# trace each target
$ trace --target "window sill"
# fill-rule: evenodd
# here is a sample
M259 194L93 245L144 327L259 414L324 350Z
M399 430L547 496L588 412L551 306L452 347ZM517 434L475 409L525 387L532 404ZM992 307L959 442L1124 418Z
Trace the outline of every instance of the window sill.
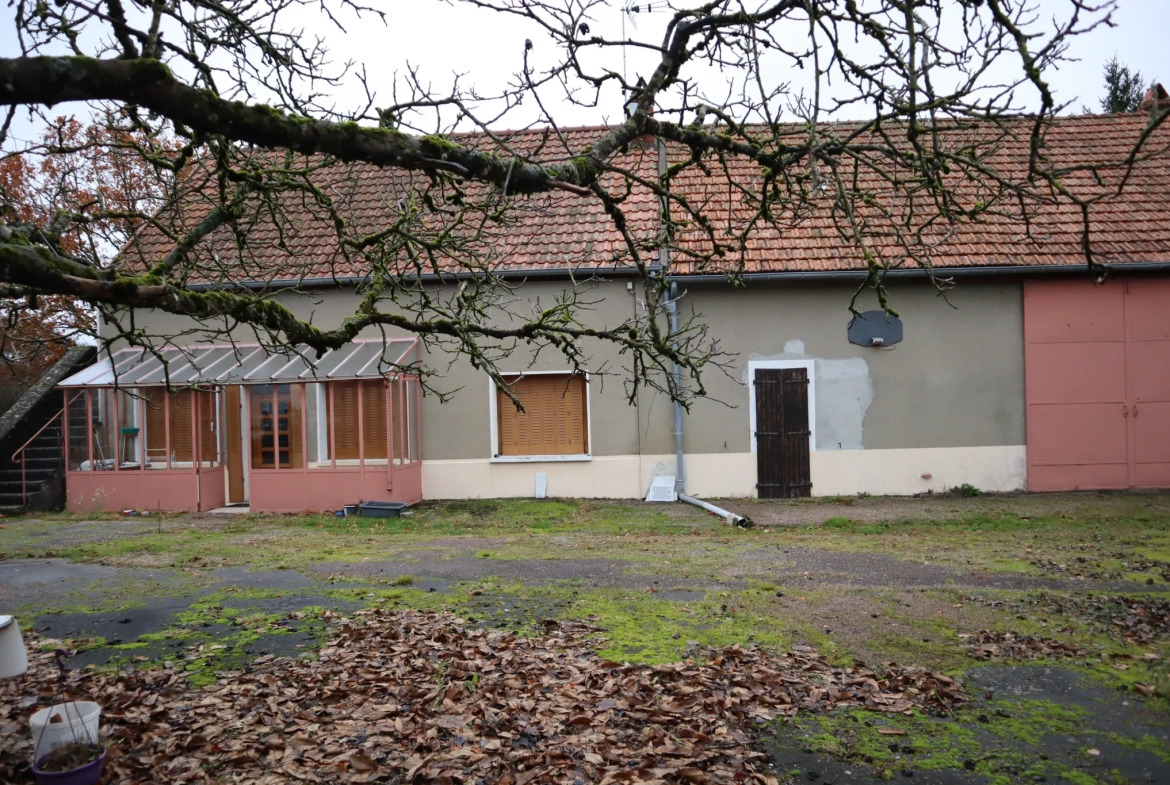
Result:
M577 462L590 461L592 458L591 454L572 454L568 455L546 455L524 456L493 456L490 460L491 463L532 463L555 462Z
M336 462L336 468L360 468L362 465L361 461L357 459L338 459ZM388 464L387 459L381 458L367 458L364 464L366 468L385 468ZM324 461L311 461L308 465L310 469L327 469L334 468L330 461L326 460Z

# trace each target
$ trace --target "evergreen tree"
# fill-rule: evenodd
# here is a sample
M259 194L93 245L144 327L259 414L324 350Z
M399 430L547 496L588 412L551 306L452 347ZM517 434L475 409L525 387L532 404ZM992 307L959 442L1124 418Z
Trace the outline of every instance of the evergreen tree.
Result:
M1128 66L1120 63L1116 55L1105 64L1103 73L1107 92L1105 97L1101 99L1100 104L1103 112L1111 114L1137 111L1146 90L1146 86L1139 71L1130 71Z

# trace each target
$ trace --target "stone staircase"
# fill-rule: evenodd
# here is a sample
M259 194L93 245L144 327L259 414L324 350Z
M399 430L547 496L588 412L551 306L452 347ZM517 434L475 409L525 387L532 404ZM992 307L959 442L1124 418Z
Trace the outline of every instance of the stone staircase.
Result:
M60 478L63 473L62 419L58 418L44 429L24 450L24 478L27 482L29 501L39 500L47 486ZM0 459L0 481L0 511L6 514L23 510L26 503L23 493L22 470L19 463L13 465L11 453ZM84 439L84 426L80 435Z
M65 503L63 419L61 415L64 397L62 391L54 387L62 380L92 363L95 353L94 347L74 347L22 396L12 408L0 416L0 514L11 515L23 512L61 509ZM85 424L72 426L71 439L85 439ZM12 455L27 443L26 447L15 462Z

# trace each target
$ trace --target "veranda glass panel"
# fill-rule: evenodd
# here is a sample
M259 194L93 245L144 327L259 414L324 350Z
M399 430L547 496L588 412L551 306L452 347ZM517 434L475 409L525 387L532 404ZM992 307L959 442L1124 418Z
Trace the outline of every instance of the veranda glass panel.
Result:
M145 448L148 469L164 469L168 467L168 459L166 423L165 389L156 387L139 388L142 399L144 413L140 438Z
M328 389L324 383L306 384L306 415L308 462L310 468L330 467Z
M406 422L404 418L404 408L403 404L405 381L399 378L390 383L391 393L391 404L390 415L392 424L391 447L393 465L398 466L405 462L406 448Z
M91 397L92 455L88 465L83 465L82 470L99 471L112 471L116 468L115 453L115 442L117 438L117 423L114 410L115 390L104 388L93 390Z
M192 397L198 400L198 415L200 454L201 464L206 467L217 467L220 462L220 452L219 435L221 430L218 426L218 394L211 390L192 391Z
M412 463L420 460L419 386L418 380L407 380L405 384L406 396L407 441L408 445L407 460Z
M89 442L87 436L86 402L88 391L84 390L79 390L75 392L67 392L68 442L68 448L69 470L74 471L89 470Z
M136 469L141 467L141 424L139 420L140 399L136 390L117 390L115 394L118 406L118 447L119 469Z

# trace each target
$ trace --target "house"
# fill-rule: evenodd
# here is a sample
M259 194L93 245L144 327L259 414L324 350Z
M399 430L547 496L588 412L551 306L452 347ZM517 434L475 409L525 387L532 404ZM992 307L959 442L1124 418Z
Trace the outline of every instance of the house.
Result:
M963 225L929 249L935 270L957 285L943 297L916 263L898 264L886 279L901 325L876 315L853 323L846 308L866 273L861 255L817 214L782 231L764 228L750 242L741 288L722 275L678 262L671 267L683 310L699 316L732 357L726 374L707 372L708 394L680 418L686 492L694 496L727 497L924 493L966 484L990 491L1170 487L1170 157L1139 161L1123 193L1095 205L1094 253L1114 271L1101 281L1087 273L1076 206L1045 208L1025 227L995 220ZM333 509L360 499L418 500L534 496L539 483L554 497L642 498L655 476L677 475L675 411L665 396L642 391L629 403L619 378L568 374L560 359L518 352L503 363L526 410L520 414L482 372L429 354L412 336L372 334L313 363L299 353L271 354L240 328L201 343L197 324L163 313L137 312L134 324L156 348L125 347L65 381L69 509L210 509L226 503L247 503L260 512ZM616 325L639 308L641 280L611 260L620 239L598 206L536 197L518 223L499 236L495 267L516 284L522 302L548 301L570 285L588 286L593 321ZM298 283L274 295L300 315L331 326L352 311L362 270L348 268L309 232L278 243L258 228L247 257L235 260L234 280ZM1052 155L1082 160L1117 154L1132 144L1146 123L1142 115L1060 117L1048 137ZM373 167L349 167L332 181L357 216L387 209L401 183ZM415 357L444 369L434 385L452 393L447 401L424 393L419 377L400 368ZM656 231L656 204L648 194L631 201L631 222L640 231ZM698 176L680 186L708 199L726 198L724 185ZM621 363L614 347L592 344L590 361L598 370ZM146 236L135 245L148 258L162 249ZM877 254L899 263L897 246L877 246ZM440 294L457 284L421 276ZM651 167L656 151L630 151ZM1122 175L1104 171L1106 187ZM596 129L575 129L582 140Z

